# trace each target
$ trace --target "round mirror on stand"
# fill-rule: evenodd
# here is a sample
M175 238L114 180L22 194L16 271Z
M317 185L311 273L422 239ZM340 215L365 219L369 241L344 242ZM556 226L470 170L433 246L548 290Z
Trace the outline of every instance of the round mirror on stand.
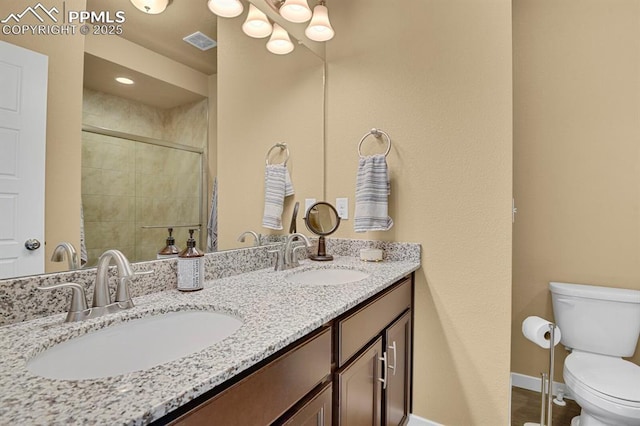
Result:
M326 254L325 236L332 234L336 231L340 223L340 218L336 209L330 204L326 202L317 202L311 206L307 212L305 219L306 227L313 233L319 236L318 247L318 253L309 255L310 260L323 261L328 261L333 260L333 256Z

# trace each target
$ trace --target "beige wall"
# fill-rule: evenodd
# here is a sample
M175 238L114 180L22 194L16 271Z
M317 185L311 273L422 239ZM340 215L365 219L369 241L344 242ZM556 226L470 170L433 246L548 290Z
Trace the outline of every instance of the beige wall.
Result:
M334 203L336 197L348 196L353 215L358 140L373 126L389 132L394 144L388 159L392 179L390 213L396 224L389 232L353 233L353 220L343 221L337 236L417 242L423 244L422 269L417 272L414 367L414 414L448 425L506 425L508 416L510 356L511 285L512 107L511 1L455 1L411 2L400 8L396 2L353 0L331 2L329 6L337 37L327 44L328 76L328 111L326 165L327 199Z
M300 45L291 54L284 56L272 55L265 47L266 39L248 38L240 29L243 21L240 17L233 19L218 19L218 117L217 165L219 197L218 204L218 236L220 248L225 249L238 246L236 240L241 231L250 230L265 234L284 233L288 231L294 202L299 200L304 207L304 198L322 198L323 184L323 62ZM295 191L294 195L286 198L283 219L284 231L272 231L261 226L264 207L264 174L266 153L276 142L287 142L291 157L287 164ZM305 229L298 215L298 230Z
M79 247L80 201L80 171L83 67L84 35L58 35L5 35L0 33L1 40L44 54L49 56L47 118L45 210L46 270L50 272L65 269L66 264L49 262L51 254L57 243L67 241ZM24 0L3 0L0 4L0 16L4 18L10 14L22 12L27 4ZM66 10L84 10L87 0L66 0ZM48 7L56 6L62 12L64 2L60 0L53 0L47 3ZM21 23L40 24L35 18L28 16Z
M521 337L521 323L529 314L553 319L548 281L561 281L640 289L640 2L633 0L521 0L514 3L514 193L519 213L514 228L512 366L514 372L535 376L547 369L547 353ZM556 380L562 381L562 363L557 368ZM567 355L563 349L556 354L559 363ZM636 351L634 362L640 363L640 351Z

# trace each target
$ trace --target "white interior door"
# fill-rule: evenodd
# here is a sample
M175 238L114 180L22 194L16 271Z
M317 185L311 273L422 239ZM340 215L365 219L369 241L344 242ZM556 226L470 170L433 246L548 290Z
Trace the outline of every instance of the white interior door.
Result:
M0 41L0 278L44 273L44 195L47 81L48 58L44 55Z

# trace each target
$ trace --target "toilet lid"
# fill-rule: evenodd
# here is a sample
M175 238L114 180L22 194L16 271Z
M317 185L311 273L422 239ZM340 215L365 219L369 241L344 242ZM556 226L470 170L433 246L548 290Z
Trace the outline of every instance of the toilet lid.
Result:
M615 398L632 402L640 402L640 366L620 358L573 352L565 361L565 368L578 380L595 391Z

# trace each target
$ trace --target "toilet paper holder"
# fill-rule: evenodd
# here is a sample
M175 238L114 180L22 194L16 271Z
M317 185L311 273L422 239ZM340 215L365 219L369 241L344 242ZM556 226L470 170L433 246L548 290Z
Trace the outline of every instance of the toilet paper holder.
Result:
M549 360L548 373L541 373L541 402L540 423L534 423L528 422L523 426L532 426L536 425L543 426L552 426L552 418L553 394L552 390L555 364L555 336L556 330L560 330L555 323L549 322L548 325L549 329L548 333L549 347ZM545 338L547 338L547 333L545 333Z

